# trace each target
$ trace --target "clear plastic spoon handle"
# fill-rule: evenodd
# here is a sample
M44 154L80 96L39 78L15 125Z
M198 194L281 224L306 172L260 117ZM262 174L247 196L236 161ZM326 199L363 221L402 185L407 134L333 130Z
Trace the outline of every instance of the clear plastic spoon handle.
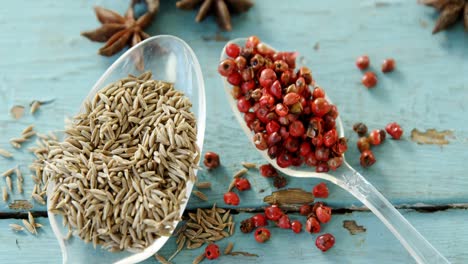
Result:
M387 227L396 237L412 256L417 263L451 263L424 238L394 207L387 199L360 174L345 162L347 169L340 175L336 177L334 182L341 187L349 192L359 200L375 214Z

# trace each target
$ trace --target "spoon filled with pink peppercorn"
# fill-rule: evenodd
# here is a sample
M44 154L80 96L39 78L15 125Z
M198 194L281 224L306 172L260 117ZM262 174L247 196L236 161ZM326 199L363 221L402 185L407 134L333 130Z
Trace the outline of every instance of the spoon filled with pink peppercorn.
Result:
M348 148L337 106L333 105L323 89L316 84L309 69L305 67L296 67L297 52L281 52L262 42L257 37L253 36L246 39L235 39L226 44L221 55L218 71L223 77L225 91L234 114L245 133L267 161L277 169L290 176L308 178L318 178L330 181L352 194L373 212L390 230L418 263L449 263L447 259L436 250L393 206L384 196L380 193L360 174L345 161L344 154Z

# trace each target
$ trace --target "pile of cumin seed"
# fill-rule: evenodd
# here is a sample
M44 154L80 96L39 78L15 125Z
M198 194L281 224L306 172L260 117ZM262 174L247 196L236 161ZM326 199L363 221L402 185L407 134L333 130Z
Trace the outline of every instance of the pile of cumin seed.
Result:
M75 117L65 132L67 136L64 141L48 144L35 151L37 159L33 165L44 189L51 180L55 185L49 207L50 212L63 215L64 224L77 236L87 242L102 246L109 251L126 250L139 253L161 236L169 236L174 227L174 221L180 220L180 205L186 201L186 181L195 181L194 171L197 166L200 154L196 142L196 118L190 110L192 105L188 98L174 88L172 84L151 79L151 73L147 72L137 77L131 75L108 85L97 93L93 100L85 104L85 111Z

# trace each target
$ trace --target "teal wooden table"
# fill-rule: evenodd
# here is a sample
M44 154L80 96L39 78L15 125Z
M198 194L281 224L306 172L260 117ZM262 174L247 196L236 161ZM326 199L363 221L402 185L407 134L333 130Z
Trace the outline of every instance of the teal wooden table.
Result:
M247 13L233 17L233 32L220 32L211 17L199 25L193 22L196 12L185 12L175 8L175 1L162 1L160 12L147 32L152 35L171 34L182 38L194 49L202 66L207 92L207 125L204 150L219 152L223 166L213 172L200 172L199 178L214 183L206 203L192 196L188 209L211 206L213 202L224 207L222 196L234 172L240 168L242 161L262 163L262 159L243 134L229 109L216 69L219 54L226 40L255 34L277 47L301 52L300 60L311 68L316 79L328 92L338 106L351 146L347 154L348 161L383 193L422 234L453 263L468 263L468 174L465 167L468 156L468 34L464 32L461 23L450 30L433 36L431 30L437 16L435 10L417 4L416 0L312 1L260 1ZM61 263L61 255L46 217L45 207L29 199L33 184L26 168L33 158L25 149L33 144L28 142L21 150L13 149L8 141L28 125L33 123L39 132L62 129L65 117L75 114L84 97L97 79L117 57L107 58L95 55L99 45L79 36L79 32L98 26L91 7L97 4L123 13L129 1L16 0L4 2L0 12L0 147L14 153L14 159L0 159L0 171L19 165L25 175L24 194L12 193L8 202L0 202L0 263ZM224 246L230 241L235 242L236 249L258 254L259 258L222 256L220 263L239 261L247 263L413 263L412 258L379 220L348 193L330 184L330 197L327 201L335 210L332 221L322 231L335 234L337 243L329 252L323 253L314 247L315 236L304 232L298 235L272 227L272 240L262 245L255 242L252 236L236 232L234 236L219 243ZM375 150L378 162L369 169L361 169L351 124L362 120L371 128L380 128L390 121L398 121L406 131L400 142L389 140ZM270 181L252 170L248 175L252 183L252 190L241 194L241 201L235 219L239 221L263 207L262 198L274 190ZM387 57L395 57L398 70L385 76L379 74L379 84L374 90L367 90L360 84L361 72L354 67L354 59L365 52L371 57L373 70L378 71L382 60ZM26 216L27 210L18 208L20 200L26 200L33 205L31 210L44 227L37 236L13 233L8 225ZM447 145L417 144L409 137L412 129L451 131ZM53 100L51 104L44 105L34 117L27 112L23 118L14 121L9 112L13 105L28 105L32 100ZM174 263L190 263L203 249L183 251L174 259ZM312 179L290 179L288 186L309 190L319 181ZM343 220L353 220L367 231L353 235L343 227ZM171 239L160 253L166 257L174 252L175 242ZM144 263L155 263L153 258ZM6 186L1 178L0 187Z

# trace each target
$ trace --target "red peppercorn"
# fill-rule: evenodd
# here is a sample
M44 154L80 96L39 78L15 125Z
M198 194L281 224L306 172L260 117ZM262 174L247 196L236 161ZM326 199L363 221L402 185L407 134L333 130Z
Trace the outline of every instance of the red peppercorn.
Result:
M277 175L279 176L274 177L273 185L278 189L285 187L287 185L287 181L285 177L281 175ZM300 166L300 164L295 163L297 162L292 162L292 165L296 166Z
M244 68L246 69L241 70L240 75L241 73L241 77L243 81L249 81L253 79L255 75L254 72L254 70L250 67L248 68Z
M305 216L309 215L312 211L312 206L308 204L306 204L302 205L299 209L299 213L304 216Z
M306 230L310 233L319 233L321 229L321 227L319 221L313 216L309 216L306 222Z
M341 157L334 157L330 159L327 162L329 169L333 170L334 171L341 166L343 162L343 158Z
M218 71L222 76L226 77L233 73L237 70L237 66L233 59L226 59L222 61L221 61L218 67Z
M253 49L254 48L260 43L260 39L256 36L251 36L249 37L248 38L245 44L246 49L247 48Z
M275 61L274 62L274 68L275 72L283 72L289 69L289 67L287 63L283 60L277 60Z
M242 233L248 233L252 232L254 228L255 228L254 223L252 218L248 218L243 220L242 220L240 224L240 229Z
M313 97L313 99L322 98L326 97L325 96L325 92L321 87L318 87L314 88L312 95Z
M273 120L273 121L268 122L268 125L267 123L266 128L267 134L270 134L275 132L279 132L280 127L281 127L277 122Z
M287 106L283 105L285 104L277 103L275 107L275 111L278 116L283 117L287 115L289 111Z
M252 215L252 219L251 217L254 226L256 227L267 226L268 224L266 216L263 214L257 214L253 216Z
M264 94L260 99L259 102L261 106L265 106L269 108L274 105L275 101L274 97L272 95L268 94Z
M363 56L358 57L356 61L356 65L360 70L364 70L364 69L368 68L369 64L370 64L369 57L367 55L363 55Z
M334 129L336 126L336 122L334 118L328 113L323 118L325 126L325 131L328 131ZM337 136L338 138L338 135Z
M266 140L263 134L264 133L256 133L253 138L253 141L258 150L266 150L268 147L267 141Z
M324 252L330 249L334 245L335 241L335 240L334 236L328 233L327 233L317 237L316 240L315 244L317 248L318 248L323 252Z
M321 206L320 206L316 209L315 213L320 223L326 223L330 221L331 219L331 213L332 215L331 209L330 207L323 205Z
M255 238L255 240L259 243L263 243L269 240L271 236L271 234L269 230L267 228L261 227L256 230L254 234Z
M260 174L263 176L268 178L277 176L278 174L278 173L274 167L270 164L264 164L259 167Z
M267 143L268 147L270 147L274 145L275 145L280 142L282 138L281 137L279 133L278 132L274 132L269 135L268 136Z
M329 170L328 163L326 162L318 162L318 164L316 166L316 172L320 173L324 172L328 172Z
M240 201L240 199L238 195L236 193L232 192L226 192L224 195L224 201L227 205L231 205L235 206L239 205Z
M233 43L229 43L226 47L226 53L229 57L234 58L238 57L240 53L240 48L237 44Z
M362 122L358 122L353 125L353 130L361 137L365 136L368 130L367 126L363 123Z
M282 89L281 84L279 80L277 80L273 82L269 89L269 91L275 98L280 99L282 98Z
M280 81L283 86L288 86L294 79L293 74L291 70L286 70L281 74Z
M318 161L328 161L330 152L328 148L322 147L317 147L315 151L315 156Z
M305 81L306 84L309 85L311 84L313 80L311 70L309 68L302 66L304 67L300 67L298 74L298 76L302 77Z
M254 90L255 88L255 81L253 80L249 80L251 81L246 81L242 83L241 88L242 92L245 94L246 94L250 91ZM261 97L262 94L260 89L258 89L256 90L258 94L259 95L256 95ZM255 99L254 96L253 91L251 97Z
M317 148L322 146L323 144L323 136L320 134L311 139L312 146L313 145Z
M388 58L383 61L381 69L383 73L387 73L393 71L395 67L395 60L392 58Z
M245 97L241 97L237 102L237 106L239 111L243 113L247 113L250 109L251 108L251 104L249 100L248 101Z
M272 159L276 158L280 151L280 148L276 145L269 147L267 152L268 156Z
M284 148L291 153L294 153L299 150L300 144L299 140L297 138L289 137L284 142Z
M287 229L291 228L291 225L290 220L288 215L284 214L280 217L280 218L277 223L278 227L282 228L283 229Z
M245 57L241 56L238 56L235 60L236 66L237 64L237 69L240 70L246 69L245 68L247 64L247 61Z
M237 72L232 72L234 73L229 74L227 78L227 81L232 85L233 85L237 86L241 84L242 80L242 76Z
M369 135L369 142L373 145L378 145L382 143L383 139L382 140L382 135L380 131L381 130L373 130Z
M336 105L330 105L330 111L326 114L332 117L334 119L336 119L338 117L339 113L337 108Z
M302 122L298 120L291 122L291 124L289 126L289 132L291 136L296 137L301 137L304 135L305 131L305 130L304 126Z
M204 164L207 168L208 169L212 169L217 168L220 164L220 160L219 155L213 152L206 152L204 158Z
M314 100L313 100L310 106L313 114L318 117L322 117L323 116L329 112L331 107L327 100L324 98L318 98Z
M373 165L376 161L375 157L372 151L370 150L366 150L362 152L360 158L360 163L362 167L369 167Z
M317 166L318 162L315 156L315 152L313 151L312 150L309 154L308 153L304 159L304 161L307 165L312 166Z
M337 155L339 156L345 153L347 149L347 141L345 137L341 137L337 140L339 141L332 147L332 151Z
M219 247L215 244L209 244L205 249L205 253L204 253L206 258L210 260L217 259L220 255Z
M362 152L366 150L368 150L370 149L370 145L369 140L367 137L363 137L359 138L357 142L357 146L360 152Z
M314 186L312 191L314 196L318 198L327 198L329 194L329 191L327 186L326 183L322 182Z
M237 178L235 181L235 186L239 191L243 191L248 190L251 188L250 181L249 183L248 179L242 178Z
M276 79L276 73L271 69L264 69L263 71L262 69L259 79L259 83L262 87L267 88L269 88Z
M259 54L255 54L250 60L250 64L254 71L258 70L264 66L265 60L263 56Z
M283 211L276 205L272 205L265 208L265 215L268 220L276 221L279 220L282 215L283 215Z
M288 106L291 105L292 105L300 101L301 97L299 94L292 92L287 94L286 94L283 99L283 103Z
M372 88L377 84L378 80L376 74L372 72L366 72L363 76L361 80L361 81L364 86L368 88Z
M300 233L302 230L302 224L299 220L295 220L291 222L291 229L292 229L294 233Z
M299 151L300 156L305 157L311 152L311 147L310 143L303 141L305 142L302 142L300 146Z
M336 129L331 129L324 134L323 138L324 142L323 142L326 147L330 147L336 143L338 139L338 131L337 133Z
M257 119L255 114L250 112L246 113L245 113L244 117L245 123L246 121L247 126L251 126L250 125L253 121Z
M240 87L238 86L233 86L231 92L232 97L235 99L239 99L242 95L242 91Z
M392 122L387 125L385 129L386 131L392 138L397 140L400 139L403 133L403 131L399 124L395 123L397 122Z
M275 51L273 50L268 46L264 43L258 43L256 46L256 50L261 54L266 56L270 56L274 54Z
M292 162L290 154L285 151L284 151L278 155L276 159L277 165L282 168L286 168L292 165Z

